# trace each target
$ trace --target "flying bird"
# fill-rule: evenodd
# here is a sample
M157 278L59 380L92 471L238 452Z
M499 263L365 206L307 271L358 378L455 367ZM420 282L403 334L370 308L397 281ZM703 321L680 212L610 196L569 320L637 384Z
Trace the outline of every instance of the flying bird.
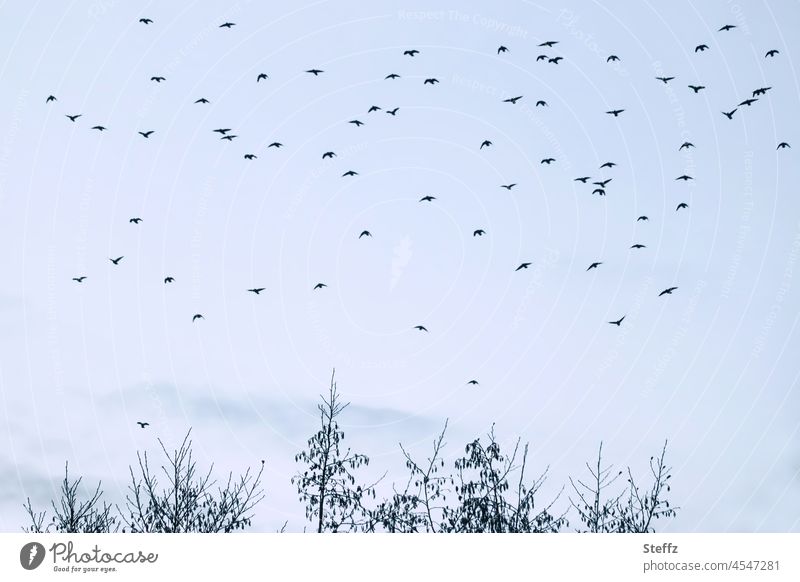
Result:
M348 171L342 174L342 177L349 177L353 176L358 175L358 172L351 170Z
M649 221L649 219L646 215L642 215L637 218L637 222L640 221Z
M210 103L208 99L204 98L200 98L193 103L198 104L206 104Z
M763 87L753 91L752 94L753 97L761 95L765 95L772 87Z
M675 181L680 180L686 181L694 179L692 177L684 174L674 179L677 180Z
M717 31L728 31L734 28L736 28L736 25L727 24L723 26Z
M421 325L416 325L418 326L414 326L414 329L421 331L429 332L428 331L428 330L425 326Z
M249 292L251 292L257 295L259 295L261 291L263 291L266 289L264 288L252 288L247 290Z
M204 316L201 314L194 314L192 318L192 322L193 322L200 319L204 319Z
M676 212L681 209L688 209L688 204L681 202L683 203L678 204L676 208Z
M430 202L436 199L436 197L428 195L426 195L419 200L419 202L424 202L422 201Z
M149 423L147 422L137 421L136 424L137 424L143 429L148 426L149 426Z
M705 89L705 86L697 85L689 85L687 86L695 92L693 93L698 93L700 90Z
M673 294L671 293L679 288L677 287L672 287L668 288L659 293L659 297L664 295L667 294Z
M233 135L226 135L220 138L222 140L232 141L234 139L238 137L238 135L231 134Z
M121 257L113 258L109 258L109 259L114 265L118 265L120 261L125 257L123 256L119 256Z
M404 50L403 55L406 55L412 57L416 56L420 51L416 49L412 49L408 50Z
M734 114L738 109L739 108L736 108L729 112L727 112L723 111L722 113L731 121Z
M105 131L108 129L104 126L98 125L94 126L90 129L101 131L99 132Z
M381 109L379 106L373 105L368 109L368 113L369 113L380 110Z
M159 83L166 80L165 77L161 76L154 76L149 79L158 83Z
M372 237L371 233L367 230L365 230L361 232L358 238L360 239L361 238L365 236L370 237Z
M738 105L741 106L751 106L754 102L758 101L758 98L751 98L743 101Z
M621 113L625 111L624 109L616 109L614 110L606 111L606 114L609 114L615 116L613 117L618 117Z
M536 107L541 106L548 106L547 102L543 100L538 100L535 104Z
M607 57L607 62L618 61L620 61L620 59L617 55L613 55L613 54Z
M75 122L77 118L81 117L82 115L83 114L79 114L75 115L65 115L73 122Z
M515 183L510 183L512 184L502 185L500 187L510 190L517 184Z
M315 76L319 76L318 75L324 72L323 70L315 69L311 69L304 72L312 74Z
M468 385L475 385L475 386L479 385L479 383L478 381L473 379L467 382Z
M323 283L317 283L313 288L313 290L321 289L327 287L327 285Z
M708 50L709 47L705 44L700 44L695 47L694 52L702 52L706 50Z
M323 159L336 157L336 155L334 152L330 151L323 153L322 158Z
M779 54L779 50L775 49L774 49L767 51L764 58L773 57L778 54Z
M517 271L518 271L522 269L526 269L532 264L529 262L523 262L514 270Z
M542 47L544 46L552 48L555 44L556 44L560 41L547 41L538 45L538 46Z
M137 21L139 22L148 25L146 24L151 24L153 21L151 19L147 18L141 18Z
M268 148L273 147L278 148L283 147L283 144L280 142L272 142L267 146Z
M600 265L604 263L600 262L594 262L589 265L589 267L585 270L588 271L592 269L595 269Z
M559 56L556 57L548 59L548 62L556 64L560 64L559 63L562 59L563 61L563 57Z
M686 149L693 147L695 147L693 143L689 142L685 142L679 147L679 151L685 148Z
M602 188L605 188L609 182L613 180L613 178L611 178L601 181L594 182L591 184L599 186Z
M395 107L395 108L390 110L386 110L386 113L391 115L394 116L395 116L400 107Z
M244 159L249 160L253 160L257 158L258 157L254 154L245 154L244 157Z
M171 276L168 276L164 278L164 284L166 284L174 282L175 279Z
M587 181L592 177L586 176L584 177L579 177L574 179L573 181L579 181L585 184L587 183Z
M142 219L138 217L134 217L129 219L129 223L138 224L143 221L142 220Z
M400 76L399 74L391 73L385 77L385 80L390 79L396 79L400 78Z
M481 144L479 149L483 149L485 147L490 147L492 144L493 143L489 140L484 140Z
M259 73L257 77L257 82L259 82L262 80L266 80L268 79L268 75L264 73Z
M80 277L75 277L71 279L79 283L81 283L88 277L84 276L78 276Z
M145 138L149 138L154 132L154 130L148 130L150 131L142 132L137 132Z
M500 46L499 46L497 50L497 54L499 54L502 52L504 53L509 52L509 49L506 47L502 45Z
M665 84L667 84L669 81L674 79L676 77L656 77L656 79L661 81Z
M225 22L218 27L221 28L227 28L229 29L236 25L235 23L229 22Z
M791 148L790 144L786 142L782 142L780 143L779 143L776 149L782 149Z
M516 104L518 100L519 100L524 96L516 96L518 97L514 97L503 100L503 102L512 103L512 104Z
M435 78L426 78L423 84L428 84L435 85L433 84L439 83L439 80Z
M603 163L600 167L600 169L606 168L612 168L617 165L616 163L612 162L605 162L607 163Z
M607 323L615 325L620 326L622 322L625 318L627 316L622 316L621 318L615 321L610 321Z
M218 129L211 130L214 132L218 133L223 134L223 135L232 130L229 128L220 128Z
M545 164L549 165L553 162L556 161L555 158L551 158L553 157L549 158L541 159L540 164Z
M597 188L592 191L593 196L596 193L601 196L605 196L607 194L606 193L605 189L601 188Z
M57 100L56 96L50 95L46 98L46 103L49 103Z
M359 127L365 124L364 123L357 119L347 122L353 124L358 127Z
M639 249L646 248L646 246L641 244L635 244L630 247L632 249Z
M543 60L547 60L549 59L548 55L541 54L543 55L538 55L536 59L537 62Z
M482 229L478 229L473 232L473 237L478 236L483 236L485 233L486 232Z

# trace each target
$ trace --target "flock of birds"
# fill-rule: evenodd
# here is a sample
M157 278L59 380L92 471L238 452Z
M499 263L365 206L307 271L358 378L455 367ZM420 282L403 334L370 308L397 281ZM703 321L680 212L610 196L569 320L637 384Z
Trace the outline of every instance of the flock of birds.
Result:
M720 112L731 121L740 107L750 107L764 97L773 87L760 87L752 91L751 96L743 100L733 109ZM592 195L605 196L613 177L591 181ZM231 128L224 127L211 130L220 135L220 139L230 142L238 137ZM558 65L565 57L540 54L535 60ZM523 94L501 100L513 106L525 98ZM538 44L541 49L553 49L560 41L552 40ZM666 85L676 80L676 76L656 76L656 80ZM604 112L616 118L625 112L625 108L617 108ZM416 48L403 51L404 56L414 58L421 54ZM658 296L672 295L679 287L671 286L661 291ZM484 138L479 145L479 151L493 146L493 141ZM304 72L315 77L325 73L323 69L311 68ZM707 87L690 83L687 87L697 94ZM138 131L143 139L150 139L157 130ZM708 44L699 44L694 49L695 54L710 50ZM440 82L436 77L424 78L423 85L435 85ZM602 261L591 262L586 271L595 270L604 265ZM781 52L776 49L769 49L763 58L774 58ZM261 71L255 78L256 83L269 80L269 76ZM160 83L168 81L164 76L155 75L150 77L151 82ZM432 195L425 195L418 200L422 203L430 203L437 199ZM245 291L258 295L265 291L265 287L253 287ZM736 25L727 24L719 28L718 32L728 32L735 29ZM623 315L607 324L621 326L627 315ZM678 151L696 147L693 143L686 141L679 146ZM322 154L323 160L336 158L335 151L327 151ZM522 262L514 271L528 270L532 262ZM682 174L674 180L686 182L694 179L691 175ZM573 180L588 185L591 176L580 176ZM487 234L483 228L474 229L473 237L481 237ZM617 164L609 161L602 164L599 169L613 169ZM383 79L392 81L402 77L398 73L390 73ZM83 114L66 114L71 122L76 123ZM125 256L108 258L114 266L118 266ZM203 105L211 103L205 96L195 100L194 104ZM541 160L540 164L549 165L556 162L556 158L548 157ZM237 23L225 22L218 26L222 29L232 29ZM140 18L139 22L148 27L155 22L149 18ZM358 235L359 239L372 237L370 230L364 230ZM363 126L364 122L357 118L347 122L357 127ZM98 124L90 127L99 132L108 131L107 127ZM498 55L511 52L507 46L500 46L497 50ZM607 57L606 62L614 62L622 60L613 53ZM343 173L341 177L351 177L359 174L353 169ZM688 203L680 202L674 211L689 209ZM72 278L75 282L82 283L88 278L85 274ZM132 217L128 221L136 226L142 222L141 217ZM164 284L175 283L175 278L168 274L163 280ZM314 292L328 286L321 281L313 286ZM280 142L272 142L266 147L279 149L284 145ZM245 153L244 159L250 161L257 159L257 154ZM778 150L790 148L789 142L780 142L777 146ZM192 322L204 319L203 313L195 313L192 317ZM386 114L396 116L400 107L385 110ZM423 325L415 325L412 329L422 332L430 331ZM547 101L537 100L534 107L548 107ZM368 114L380 111L381 107L373 105L367 110ZM629 248L634 250L647 248L644 244L636 243ZM499 185L509 191L516 187L516 183ZM49 95L45 103L57 102L57 96ZM648 215L638 216L637 221L649 221ZM473 378L467 384L476 386L480 383ZM150 423L138 421L139 427L144 428Z

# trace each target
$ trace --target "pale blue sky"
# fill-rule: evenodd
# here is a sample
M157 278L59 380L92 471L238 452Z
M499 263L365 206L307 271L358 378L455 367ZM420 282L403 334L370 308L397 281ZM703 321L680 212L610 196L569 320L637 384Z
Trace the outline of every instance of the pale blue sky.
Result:
M91 484L102 478L109 499L120 499L136 450L153 450L159 436L171 447L190 426L200 458L239 472L267 458L266 499L257 509L256 529L303 529L303 512L290 481L294 456L315 428L315 402L336 366L340 390L353 404L345 421L350 442L374 459L364 478L389 470L388 481L405 477L397 442L423 455L446 418L450 418L449 455L496 422L500 439L530 441L534 471L550 467L547 496L580 471L603 440L609 461L644 475L648 460L668 438L678 517L659 527L673 531L800 531L800 425L797 261L800 254L798 77L795 70L800 12L797 2L556 3L502 2L125 3L113 0L53 4L15 0L0 3L0 231L4 277L0 278L0 476L0 531L18 531L26 494L42 505L51 497L65 460ZM773 89L729 120L720 114L767 85ZM579 176L612 179L603 198L572 179ZM212 129L231 128L238 138L222 142ZM538 54L565 57L559 65L535 61ZM605 322L627 315L619 329ZM501 100L523 94L516 106ZM654 77L676 76L667 86ZM617 119L604 111L626 109ZM686 85L707 86L696 95ZM697 148L677 151L685 140Z

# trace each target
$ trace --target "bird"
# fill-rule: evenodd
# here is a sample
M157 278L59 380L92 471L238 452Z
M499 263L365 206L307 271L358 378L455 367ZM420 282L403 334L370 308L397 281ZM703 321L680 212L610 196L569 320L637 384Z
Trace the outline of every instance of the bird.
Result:
M365 124L364 123L357 119L347 122L354 125L358 127L359 127Z
M607 323L615 325L620 326L622 322L625 318L627 316L622 316L621 318L615 321L610 321Z
M236 25L235 23L229 22L225 22L218 27L221 28L227 28L229 29Z
M211 130L214 132L219 133L223 135L228 134L226 133L232 130L229 128L219 128L217 129Z
M137 421L136 423L143 429L148 426L149 426L149 423L147 422Z
M365 236L370 237L372 237L372 234L367 230L363 230L359 235L359 239Z
M555 158L550 157L550 158L541 159L540 164L545 164L549 165L553 162L556 161Z
M118 265L120 261L125 257L123 256L119 256L121 257L113 258L109 258L109 259L114 265Z
M736 25L727 24L723 26L717 31L728 31L734 28L736 28Z
M71 279L79 283L81 283L88 277L84 276L78 276L80 277L75 277Z
M261 291L265 290L265 288L253 288L246 290L249 292L251 292L257 295L259 295Z
M151 24L153 21L151 19L147 18L141 18L137 21L139 22L148 25L146 24Z
M368 113L369 113L380 110L381 108L378 106L374 105L369 108Z
M637 249L646 248L646 246L641 244L637 244L639 243L633 245L629 248L633 249Z
M616 163L612 162L605 162L607 163L603 163L600 167L600 169L606 168L612 168L617 165Z
M729 112L727 112L723 111L722 113L731 121L734 114L738 109L739 108L736 108Z
M751 106L754 102L758 101L758 98L751 98L743 101L738 105L741 106Z
M244 157L244 159L249 160L253 160L257 158L258 157L254 154L245 154Z
M479 385L479 383L478 381L473 379L467 382L468 385L475 385L475 386Z
M129 219L129 223L138 224L143 221L142 220L142 219L138 217L134 217Z
M516 104L518 100L519 100L524 96L516 96L518 97L514 97L503 100L503 102L512 103L512 104Z
M752 94L753 97L761 95L765 95L772 87L763 87L753 91Z
M479 149L483 149L485 147L490 147L492 144L493 143L489 140L484 140L481 144Z
M394 116L395 116L400 107L395 107L395 108L390 110L386 110L386 113L391 115Z
M679 203L676 208L676 212L681 209L688 209L688 205L689 204L681 202L683 203Z
M587 183L587 181L592 177L586 176L584 177L579 177L574 179L573 181L579 181L585 184Z
M348 171L342 174L342 177L348 177L358 175L358 172L351 170Z
M665 84L667 84L669 81L674 79L676 77L656 77L656 79L661 81Z
M137 132L145 138L149 138L154 132L154 130L148 130L150 131L142 132Z
M439 83L439 80L435 78L426 78L423 84L428 84L435 85L433 84Z
M552 47L560 41L547 41L537 45L540 47L546 46L551 48Z
M324 153L323 152L322 159L337 157L336 156L335 152L329 151Z
M702 52L709 49L708 45L704 44L700 44L695 47L694 52Z
M311 69L304 72L312 74L315 76L319 76L318 75L324 72L323 70L315 69Z
M411 49L409 50L405 50L403 53L404 57L406 55L412 57L416 56L420 51L416 49Z
M601 188L597 188L592 191L593 196L596 193L601 196L605 196L607 194L606 193L605 189Z
M601 187L604 188L606 187L608 183L614 179L610 178L602 181L593 182L593 185L596 185Z
M90 129L101 131L99 132L105 131L108 129L104 126L98 125L94 126Z
M313 288L313 290L321 289L326 287L328 286L324 283L317 283Z
M616 109L614 110L606 111L606 114L609 114L615 116L613 117L618 117L621 113L625 111L624 109Z
M283 144L280 142L272 142L267 146L268 148L273 147L278 148L283 147Z
M194 314L192 318L192 322L193 322L200 319L204 319L204 317L203 315L198 313L199 314Z
M262 80L266 80L268 79L268 75L264 73L259 73L257 77L257 82L259 82Z
M705 86L697 85L689 85L687 86L695 92L693 93L698 93L700 90L705 89Z
M83 114L79 114L75 115L65 115L73 122L75 122L77 118L81 117L82 115Z
M158 83L159 83L166 80L165 77L161 76L154 76L149 79Z
M168 276L164 278L164 284L166 284L174 282L175 279L171 276Z
M543 106L548 106L547 102L543 100L538 100L535 104L536 107Z
M773 57L778 54L779 54L779 50L775 49L771 49L765 54L765 58L772 57Z
M415 327L414 325L414 329L427 332L429 331L425 326L421 325L416 325Z
M559 63L562 59L563 61L563 57L559 56L556 57L548 59L548 62L556 64L560 64Z
M779 143L776 149L782 149L791 148L790 144L786 142L782 142L780 143Z
M543 55L538 55L536 59L537 62L543 60L547 60L549 59L548 55L541 54Z
M594 262L589 265L589 267L585 270L588 271L592 269L595 269L600 265L604 263L600 262Z
M485 233L486 232L482 229L476 229L473 233L473 237L478 236L483 236Z
M683 149L687 149L693 147L695 147L693 143L689 142L685 142L679 147L679 151Z
M694 179L692 177L684 174L674 179L677 180L675 181L680 180L686 181Z
M658 296L662 296L666 294L673 294L671 293L679 288L677 287L670 287L660 292Z
M510 190L517 184L515 183L510 183L512 184L502 185L500 187Z
M640 221L649 221L649 219L646 215L642 215L637 218L637 222Z
M607 62L618 61L620 61L620 59L617 55L613 55L613 54L607 57Z
M523 262L514 270L517 271L518 271L522 269L528 269L528 267L532 264L529 262Z
M497 50L497 54L500 54L501 52L505 53L510 51L509 50L506 46L500 45Z
M211 102L208 99L204 98L200 98L193 103L198 104L207 104Z
M390 79L396 79L400 78L400 75L395 73L391 73L384 78L385 80Z
M231 134L233 135L226 135L220 138L222 140L232 141L234 139L238 137L238 135Z
M53 95L49 95L46 99L46 103L49 103L57 100L57 98Z
M424 202L422 201L430 202L436 199L436 197L430 195L426 195L419 200L419 202Z

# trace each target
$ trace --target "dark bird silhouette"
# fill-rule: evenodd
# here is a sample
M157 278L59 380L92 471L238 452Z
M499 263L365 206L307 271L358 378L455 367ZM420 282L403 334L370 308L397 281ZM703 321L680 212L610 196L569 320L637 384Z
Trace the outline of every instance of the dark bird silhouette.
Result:
M149 138L154 132L154 130L148 130L150 131L142 132L137 132L145 138Z
M549 59L548 55L541 54L543 55L538 55L536 59L537 62L543 60L547 60Z
M145 24L151 24L153 21L151 19L147 18L140 18L138 22Z
M149 423L147 422L137 421L136 423L143 429L148 426L149 426Z
M390 79L396 79L400 78L400 76L399 74L391 73L385 77L385 80Z
M695 47L694 52L702 52L709 49L709 47L705 44L700 44Z
M606 193L605 189L601 188L597 188L592 191L593 196L595 194L597 194L601 196L605 196L607 194Z
M105 131L108 129L104 126L98 125L94 126L90 129L101 131L99 132Z
M772 57L773 57L778 54L779 54L779 50L775 49L771 49L765 54L765 58Z
M428 84L435 85L433 84L439 83L439 80L435 78L426 78L423 84Z
M468 385L475 385L475 386L479 385L479 383L478 381L473 379L467 382Z
M574 181L579 181L585 184L587 183L587 181L592 177L586 176L584 177L579 177L574 179Z
M509 52L509 49L506 47L502 45L500 46L499 46L497 50L497 54Z
M601 262L592 262L586 270L587 271L592 269L596 269L599 265L604 264Z
M361 238L365 236L370 237L372 237L372 234L367 230L365 230L361 232L358 238L360 239Z
M259 82L262 80L266 80L269 78L267 74L263 73L259 73L257 77L257 82Z
M535 106L548 106L547 102L543 100L538 100L535 104Z
M357 119L347 122L353 124L358 127L359 127L365 124L364 123Z
M113 258L109 258L109 259L114 265L118 265L120 261L125 257L123 256L119 256L121 257Z
M414 326L414 329L421 331L429 332L428 331L428 330L425 326L421 325L416 325L418 326Z
M772 87L764 87L756 89L752 93L753 97L761 95L765 95Z
M321 289L326 287L328 286L324 283L317 283L313 288L313 290L316 290Z
M689 85L687 86L695 92L693 93L698 93L700 90L705 89L705 86L695 85Z
M560 41L547 41L538 45L539 47L543 47L544 46L552 48L553 46L559 42Z
M683 203L678 204L676 208L676 212L681 209L688 209L688 204L681 202Z
M254 154L245 154L244 157L244 159L248 160L252 160L257 159L257 156Z
M614 179L610 178L602 181L593 182L593 185L596 185L602 187L600 188L605 188L609 182L613 180Z
M528 267L532 264L529 262L523 262L514 270L517 271L518 271L522 269L528 269Z
M754 102L758 101L758 98L751 98L743 101L738 105L741 106L751 106Z
M607 323L614 325L620 326L622 322L625 318L627 316L622 316L621 318L615 321L610 321Z
M164 284L173 283L175 279L171 276L168 276L164 278Z
M75 115L65 115L73 122L75 122L77 118L81 117L82 115L83 114L79 114Z
M661 81L665 84L667 84L669 81L674 79L676 77L656 77L656 79Z
M358 172L351 170L348 171L342 174L342 177L349 177L358 175Z
M204 98L200 98L193 103L198 104L207 104L211 102L208 99Z
M642 215L637 218L637 221L648 221L649 219L646 215Z
M620 59L617 55L613 55L613 54L607 57L607 62L620 61Z
M226 135L220 138L222 140L232 141L234 139L238 137L238 135L231 134L233 135Z
M485 233L486 232L482 229L476 229L473 233L473 237L478 236L483 236Z
M194 314L192 318L192 322L193 322L200 319L204 319L204 316L201 314Z
M395 116L400 107L396 107L390 110L386 110L386 113L391 115L394 116Z
M423 202L423 201L427 202L431 202L436 199L436 197L428 195L426 195L419 200L419 202Z
M671 293L679 288L677 287L672 287L668 288L659 293L659 297L664 295L667 294L673 294Z
M729 112L721 112L731 121L734 114L738 109L739 108L736 108Z
M81 283L88 277L84 276L78 276L80 277L75 277L71 279L79 283Z
M263 291L266 289L264 288L252 288L247 290L249 292L251 292L257 295L259 295L261 291Z
M676 178L675 180L681 180L686 181L694 179L690 176L684 174Z
M403 53L403 55L405 55L413 57L417 55L420 51L416 49L411 49L409 50L405 50Z
M46 98L46 103L49 103L57 100L56 96L50 95Z
M679 151L685 148L686 149L693 147L695 147L693 143L689 142L685 142L679 147Z
M331 158L331 159L337 155L333 152L331 151L327 151L329 152L326 152L322 155L322 159Z
M563 57L559 56L551 58L547 59L549 63L558 64L562 59L563 61Z
M624 109L616 109L614 110L606 111L606 114L609 114L615 116L613 117L618 117L621 113L625 111Z
M630 247L632 249L639 249L646 248L646 246L641 244L635 244Z
M551 157L552 158L546 158L541 160L540 163L541 164L545 164L549 165L553 162L557 160L556 159Z
M717 31L728 31L734 28L736 28L736 25L727 24L723 26Z
M518 97L514 97L503 100L503 102L512 103L512 104L516 104L518 100L519 100L524 96L516 96Z
M600 169L607 168L612 168L617 165L616 163L612 162L605 162L607 163L603 163L600 167Z
M481 144L479 149L483 149L485 147L490 147L492 144L493 143L489 140L484 140Z
M508 190L510 190L517 184L515 183L510 183L512 184L502 185L500 186Z
M368 109L368 113L369 113L380 110L381 109L379 106L373 105Z
M323 70L315 69L311 69L304 72L312 74L315 76L319 76L318 75L324 72Z
M159 83L166 80L165 77L161 76L154 76L149 79L158 83Z
M278 148L283 147L283 144L280 142L272 142L267 146L268 148L273 147Z
M780 143L779 143L776 149L782 149L791 148L790 144L786 142L782 142Z
M221 28L227 28L229 29L236 25L235 23L229 22L225 22L218 27Z
M138 217L134 217L129 219L129 223L138 224L143 221L142 220L142 219Z
M222 135L227 134L227 132L231 131L231 129L229 128L221 128L212 130L214 132L222 134Z

